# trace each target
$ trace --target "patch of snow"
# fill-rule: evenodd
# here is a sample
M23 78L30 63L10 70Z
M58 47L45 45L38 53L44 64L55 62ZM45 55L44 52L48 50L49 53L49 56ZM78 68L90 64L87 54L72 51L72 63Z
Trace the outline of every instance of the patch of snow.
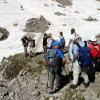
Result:
M23 48L20 40L23 35L26 34L26 33L21 30L23 29L27 19L35 17L40 17L40 15L43 15L51 24L49 30L46 32L50 32L54 35L52 36L55 37L59 35L58 33L61 31L64 33L64 36L66 40L66 45L68 44L70 36L70 32L71 28L75 28L78 34L84 39L89 39L89 36L92 34L96 34L100 33L100 12L96 9L100 7L100 3L95 0L74 0L72 1L73 5L69 7L68 6L64 8L58 6L58 3L54 1L50 0L7 0L8 3L4 3L4 1L2 0L0 0L0 26L6 28L10 33L10 35L8 39L0 42L0 61L4 56L7 57L10 55L14 55L12 54L23 52ZM40 33L36 34L35 40L36 38L36 51L41 51L42 49L42 39L43 35ZM88 16L92 16L92 17L97 19L99 21L93 22L89 22L84 20L84 19L90 17ZM59 16L55 15L55 12L60 12L65 14L65 16ZM13 26L14 23L18 23L18 26ZM23 6L24 10L21 10L21 5ZM62 26L65 24L66 24L66 26ZM74 12L77 11L78 11L78 13ZM49 6L45 6L45 4L47 5Z

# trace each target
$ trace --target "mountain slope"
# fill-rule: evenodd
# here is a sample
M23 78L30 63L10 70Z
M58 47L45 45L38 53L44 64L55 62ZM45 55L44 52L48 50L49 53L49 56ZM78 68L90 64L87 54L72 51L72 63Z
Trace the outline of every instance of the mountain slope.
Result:
M51 23L51 24L48 31L46 32L50 32L53 34L53 38L54 37L58 36L58 32L62 31L64 32L64 36L66 40L66 45L68 44L70 33L70 29L74 27L75 28L77 32L82 38L87 40L91 34L98 34L100 31L100 27L99 29L100 23L100 2L97 0L72 0L70 6L64 6L60 4L62 1L62 3L66 1L64 0L63 0L59 3L59 1L60 0L14 0L6 0L7 2L8 3L4 3L4 0L0 0L0 26L5 28L8 30L10 35L9 35L8 39L4 41L0 41L0 50L1 54L0 57L0 61L4 56L8 57L10 55L17 54L15 53L23 52L23 48L21 44L20 38L25 34L26 34L23 30L27 20L31 18L39 18L41 14L43 17ZM37 42L36 51L36 52L40 52L42 49L42 44L41 46L42 41L42 37L41 33L38 33L35 38ZM98 20L96 21L87 21L84 19L88 19L90 16L94 19ZM41 42L38 43L38 42L39 38ZM13 26L16 25L18 26ZM38 48L39 47L41 48Z

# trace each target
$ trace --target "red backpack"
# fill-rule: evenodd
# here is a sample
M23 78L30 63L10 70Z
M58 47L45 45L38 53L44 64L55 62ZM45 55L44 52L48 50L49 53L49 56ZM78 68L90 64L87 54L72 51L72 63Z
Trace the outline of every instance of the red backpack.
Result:
M93 60L94 59L100 58L100 44L93 45L95 44L91 43L89 45L91 52Z

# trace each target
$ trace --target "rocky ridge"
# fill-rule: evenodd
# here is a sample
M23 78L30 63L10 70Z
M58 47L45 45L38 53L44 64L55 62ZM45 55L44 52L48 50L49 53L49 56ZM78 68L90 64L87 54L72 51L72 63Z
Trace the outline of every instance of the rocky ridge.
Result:
M65 83L63 85L62 83L62 88L56 93L55 93L52 95L48 95L47 86L47 68L44 63L43 58L43 54L36 55L33 57L32 58L24 57L24 54L17 54L13 56L8 57L10 58L5 58L1 61L0 68L0 100L100 100L100 78L100 74L98 71L95 75L95 79L94 83L90 83L89 87L87 88L85 88L83 84L82 84L75 89L76 90L70 89L70 83L68 82L69 78L68 74L67 77L64 71L63 72L63 78L62 76L63 82L65 79ZM70 61L67 60L66 68L67 74L68 72L68 67L70 67L71 66Z

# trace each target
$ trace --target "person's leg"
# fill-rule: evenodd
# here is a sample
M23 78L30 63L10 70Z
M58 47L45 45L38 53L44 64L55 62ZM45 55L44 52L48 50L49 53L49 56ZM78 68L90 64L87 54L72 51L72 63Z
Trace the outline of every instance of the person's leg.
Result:
M61 75L62 74L58 73L56 75L56 89L59 89L60 87L60 85L61 81L60 83L61 79Z
M83 77L84 81L84 83L89 83L88 72L88 68L82 68L82 72L81 76Z
M52 70L51 67L48 71L48 88L50 89L49 92L53 92L54 82L56 75Z
M88 69L88 73L89 79L90 82L94 82L95 80L95 70L93 65L90 65Z
M78 82L80 71L81 70L79 64L77 60L73 63L73 84L76 85L78 84Z
M27 54L27 46L24 46L25 57L26 55L27 57L28 52Z
M47 47L45 46L43 46L44 52L45 54L47 51Z
M72 52L73 46L73 41L69 46L69 48L68 53L71 60L73 60L73 56Z

